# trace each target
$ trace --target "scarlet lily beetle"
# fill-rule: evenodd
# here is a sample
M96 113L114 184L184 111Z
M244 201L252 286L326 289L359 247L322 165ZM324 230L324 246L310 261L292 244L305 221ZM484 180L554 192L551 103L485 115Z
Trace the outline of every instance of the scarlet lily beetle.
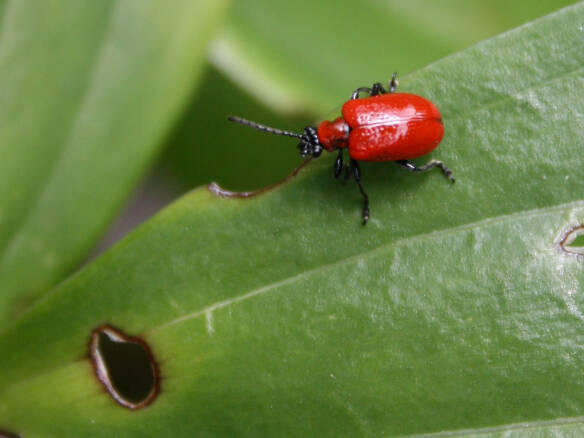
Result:
M338 179L344 167L346 180L353 176L359 188L364 200L362 215L364 226L370 217L369 199L361 182L361 173L358 162L392 161L411 172L422 172L437 167L454 183L455 180L450 169L439 160L431 160L425 165L419 167L408 161L426 154L435 149L442 139L444 131L440 112L433 103L417 95L405 93L395 93L398 83L394 72L386 90L381 83L375 83L370 87L359 87L352 93L350 98L342 107L342 116L332 121L323 121L318 128L307 126L302 134L277 129L231 115L228 120L273 134L299 138L298 148L301 156L319 157L324 149L330 152L338 150L338 155L333 166L334 177ZM343 166L343 151L347 147L350 159L348 165ZM368 97L360 98L360 93L367 93Z

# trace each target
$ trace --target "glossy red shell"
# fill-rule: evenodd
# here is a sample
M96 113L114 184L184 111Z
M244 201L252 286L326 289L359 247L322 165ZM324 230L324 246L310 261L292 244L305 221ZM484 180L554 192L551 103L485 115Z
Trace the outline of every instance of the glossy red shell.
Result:
M323 121L319 126L317 132L321 145L328 151L333 151L337 149L348 147L349 127L343 118L339 117L332 121Z
M323 122L318 129L319 140L327 150L348 146L350 156L359 161L391 161L415 158L427 154L437 147L443 136L443 125L439 110L428 100L416 95L404 93L389 93L360 99L350 100L345 103L342 108L343 119L337 119L332 122ZM349 128L348 137L338 123L344 119Z

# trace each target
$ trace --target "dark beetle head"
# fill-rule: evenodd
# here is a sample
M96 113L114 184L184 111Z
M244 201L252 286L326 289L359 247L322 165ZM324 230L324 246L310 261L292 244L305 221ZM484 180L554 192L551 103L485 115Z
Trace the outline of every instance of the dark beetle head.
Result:
M319 157L323 150L323 148L318 137L316 128L309 126L307 126L304 131L300 138L301 140L297 146L299 150L301 157L305 157L309 155L315 158Z

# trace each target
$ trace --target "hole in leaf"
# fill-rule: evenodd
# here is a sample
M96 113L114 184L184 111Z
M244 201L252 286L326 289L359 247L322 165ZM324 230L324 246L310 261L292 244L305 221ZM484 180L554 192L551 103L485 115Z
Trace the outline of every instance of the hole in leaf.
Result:
M139 409L151 403L158 394L159 386L159 371L149 346L141 339L137 337L131 337L105 324L92 332L90 344L90 356L94 369L99 380L114 400L123 406L133 410Z
M584 225L579 225L574 227L564 234L562 238L559 243L560 248L565 252L571 254L582 256L584 256Z
M578 235L573 241L568 244L566 246L578 248L584 247L584 234L580 234L582 235Z

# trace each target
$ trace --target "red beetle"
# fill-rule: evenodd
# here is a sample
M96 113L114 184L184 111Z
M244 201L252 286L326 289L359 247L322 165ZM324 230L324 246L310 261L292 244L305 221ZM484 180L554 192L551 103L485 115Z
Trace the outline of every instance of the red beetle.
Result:
M324 147L328 152L339 151L333 167L335 179L339 177L343 168L343 151L347 147L351 163L345 166L345 180L353 176L364 199L363 214L363 224L367 224L370 214L368 195L363 189L358 161L392 161L409 171L427 171L437 166L453 183L455 180L451 171L441 161L432 160L425 165L418 167L406 160L419 157L428 153L437 147L443 136L443 125L441 115L435 105L426 99L413 94L394 92L397 86L396 73L394 73L389 83L389 90L385 89L382 84L376 83L371 87L360 87L353 92L350 99L342 106L342 116L332 121L323 121L318 128L307 126L302 134L276 129L237 117L230 116L228 120L274 134L300 138L298 148L302 157L309 155L314 158L320 157ZM367 93L369 97L359 98L361 92Z

